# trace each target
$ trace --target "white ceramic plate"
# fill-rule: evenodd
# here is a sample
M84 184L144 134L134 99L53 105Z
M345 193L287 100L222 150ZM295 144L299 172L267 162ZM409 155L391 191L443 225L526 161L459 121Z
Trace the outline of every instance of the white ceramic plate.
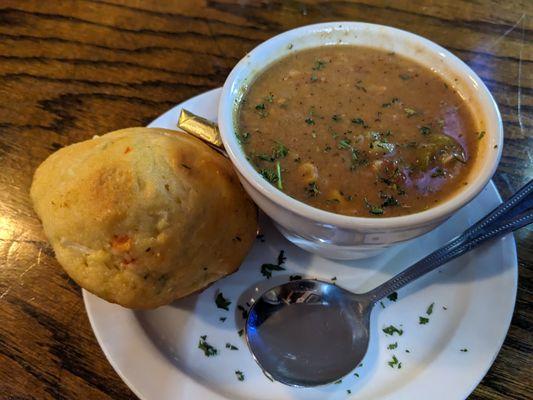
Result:
M367 399L446 400L465 399L484 376L494 360L505 338L513 314L517 284L517 264L515 244L512 235L488 244L454 261L401 291L397 303L386 300L375 308L372 317L372 332L369 351L362 365L339 383L313 389L297 389L269 381L254 362L242 337L237 334L245 322L236 304L244 305L254 295L285 280L292 274L329 279L336 277L338 285L356 291L365 291L374 287L449 240L502 201L491 182L477 198L441 227L409 243L396 247L373 259L345 262L327 260L305 252L286 241L265 218L261 221L265 241L258 240L238 272L217 282L203 292L153 311L132 311L104 301L84 291L86 310L98 341L112 366L138 397L144 400L212 399ZM220 90L216 89L188 100L159 117L149 126L175 129L179 110L183 107L215 121ZM274 272L273 278L266 280L260 273L260 264L274 262L280 250L285 250L287 271ZM219 355L207 358L197 346L201 335L207 335L207 341L218 349ZM213 300L218 289L231 300L230 311L218 309ZM381 329L392 324L404 330L403 336L388 337ZM434 307L429 323L420 326L418 316L426 316L426 310L432 302ZM388 364L394 354L402 365L401 369L391 368ZM238 381L235 370L244 372L245 381ZM226 342L238 346L238 351L225 349ZM387 345L398 342L398 348L388 350Z

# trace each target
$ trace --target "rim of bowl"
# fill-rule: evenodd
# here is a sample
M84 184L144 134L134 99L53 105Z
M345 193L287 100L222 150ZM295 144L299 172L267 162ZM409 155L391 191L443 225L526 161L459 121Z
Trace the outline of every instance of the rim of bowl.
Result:
M303 26L279 34L261 43L239 61L230 73L223 86L218 111L218 123L223 144L233 164L244 179L264 196L283 208L312 221L344 228L364 228L374 230L393 230L411 226L424 225L447 217L470 202L486 185L494 174L501 157L503 141L503 125L498 107L491 93L476 73L466 64L456 56L441 46L423 37L407 31L384 25L345 21L338 21ZM341 28L348 31L356 31L368 29L380 29L396 35L397 40L417 42L426 50L439 55L461 76L469 78L477 88L477 96L486 123L491 118L497 127L487 135L491 139L491 147L497 145L497 151L489 151L482 156L487 156L491 159L473 180L464 188L440 204L427 210L402 216L390 217L358 217L339 214L313 207L286 194L269 183L260 175L246 158L243 150L236 137L236 93L246 92L243 85L238 86L235 82L239 74L247 71L247 75L255 77L275 62L288 54L283 53L271 59L255 72L249 71L248 60L260 54L270 45L286 46L297 40L309 35ZM305 48L312 48L321 46L309 46ZM402 56L401 51L396 52Z

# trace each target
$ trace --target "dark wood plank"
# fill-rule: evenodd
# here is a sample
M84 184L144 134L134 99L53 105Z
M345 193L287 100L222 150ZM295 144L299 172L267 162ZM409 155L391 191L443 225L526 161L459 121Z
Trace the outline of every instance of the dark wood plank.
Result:
M111 368L97 344L84 312L79 288L62 272L45 240L28 198L28 191L34 169L48 155L62 146L108 131L129 126L144 125L175 104L204 91L222 85L233 65L248 51L265 39L290 28L317 22L339 20L357 20L391 25L423 35L448 48L466 62L481 76L496 98L504 120L506 137L502 161L494 180L503 196L507 196L533 176L533 4L530 0L482 1L445 0L434 2L400 0L396 1L281 1L193 0L181 1L133 0L25 1L3 0L0 4L0 205L0 375L0 397L11 399L132 399L133 395ZM520 277L515 314L503 349L488 374L472 395L470 399L531 399L532 319L533 236L530 228L516 234L520 268Z

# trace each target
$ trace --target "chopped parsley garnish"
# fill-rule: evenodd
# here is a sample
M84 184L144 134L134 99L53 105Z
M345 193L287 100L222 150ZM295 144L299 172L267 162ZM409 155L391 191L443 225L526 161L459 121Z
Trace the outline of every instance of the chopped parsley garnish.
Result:
M392 350L397 348L398 347L398 343L396 341L395 343L389 344L387 347L387 349Z
M336 122L340 121L341 120L341 116L337 114L336 114L332 116L332 120Z
M307 185L306 189L305 189L308 195L308 197L315 197L319 195L320 193L316 181L313 181Z
M247 143L250 137L250 133L248 132L243 132L242 134L237 132L236 135L237 139L239 143L239 144L243 144Z
M433 308L435 303L434 302L429 305L426 311L427 316L428 315L431 315L433 312Z
M287 155L289 151L287 147L282 143L280 142L276 142L276 145L273 150L272 157L275 159L283 158Z
M352 393L351 390L347 389L347 394L351 394Z
M314 66L312 68L314 71L318 71L324 69L326 65L326 61L318 59L319 60L315 60Z
M355 87L360 90L364 92L365 93L367 92L366 88L364 86L362 81L360 80L356 82Z
M480 140L485 136L486 132L484 131L480 131L477 136L478 138L478 140Z
M405 350L406 353L410 353L410 350L406 349Z
M396 367L397 369L401 369L401 363L394 354L392 357L392 360L388 362L388 364L391 368L395 368Z
M242 317L242 318L246 320L248 317L248 310L241 305L237 305L237 309L241 311Z
M464 348L459 350L462 352L468 352L468 349L466 348Z
M315 125L315 123L314 119L313 119L310 117L309 117L305 119L305 122L309 125Z
M285 270L285 268L281 266L285 263L286 258L284 255L284 250L281 250L278 256L277 260L277 264L272 264L268 263L262 264L261 269L261 274L267 278L268 279L270 279L273 271L278 271Z
M335 277L333 277L332 276L331 281L336 281L337 279L336 275Z
M215 299L216 306L221 309L223 309L227 311L229 311L229 306L231 303L231 301L230 301L223 296L222 292L218 291L216 296Z
M239 350L238 347L235 346L229 343L226 343L225 347L228 349L233 350Z
M243 335L244 331L244 329L240 329L238 332L238 335L241 336Z
M401 329L399 329L392 325L382 329L385 334L388 335L393 336L395 333L399 335L399 336L403 335L403 330Z
M264 103L260 103L255 106L255 110L259 113L260 117L263 118L267 116L267 112L266 107Z
M224 322L225 322L227 318L225 317L221 317L220 316L219 321Z
M272 103L274 98L274 95L270 92L268 96L265 99L267 102Z
M351 144L351 140L349 139L342 139L339 143L338 148L341 149L350 149L352 148Z
M420 133L423 135L429 135L431 132L431 128L430 128L426 126L423 126L419 128Z
M245 377L243 372L239 370L236 370L235 372L235 376L236 375L238 380L240 381L244 381Z
M283 190L282 180L281 173L281 166L279 161L277 161L276 165L277 181L277 185L278 189Z
M383 209L368 202L368 201L365 197L364 202L365 200L365 204L368 209L370 214L377 215L381 215L385 212L384 211Z
M423 325L428 323L429 322L429 318L420 316L419 319L419 324Z
M382 105L383 108L390 108L392 105L400 102L399 98L393 98L390 102L384 103Z
M404 110L408 118L409 118L418 114L414 109L408 108L404 108Z
M408 74L399 74L399 77L403 80L408 80L412 79L412 76Z
M366 128L368 128L368 126L366 125L364 120L360 118L354 118L350 121L353 123L357 125L361 125Z
M398 298L398 293L396 292L394 292L387 296L387 298L391 301L396 302Z
M271 169L267 168L257 171L265 178L265 179L271 183L276 183L278 179L277 173Z
M381 301L379 302L382 308L385 309L386 308L383 302L384 301Z
M289 280L292 281L297 280L301 280L302 278L302 276L300 275L290 275Z
M388 195L384 195L382 198L385 200L382 202L381 207L389 207L398 206L399 204L399 202L392 196Z
M202 335L204 336L201 336L198 344L198 348L202 350L204 353L204 355L208 357L217 355L218 354L218 350L207 342L206 339L207 339L207 335Z
M316 82L318 79L317 75L314 73L312 73L310 78L311 82Z

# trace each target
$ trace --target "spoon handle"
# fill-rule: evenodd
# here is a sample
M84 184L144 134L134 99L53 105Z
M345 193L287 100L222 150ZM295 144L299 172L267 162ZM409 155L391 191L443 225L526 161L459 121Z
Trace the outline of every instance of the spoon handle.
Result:
M429 255L368 293L371 302L375 302L387 296L420 277L459 256L477 247L486 241L497 238L514 231L533 222L533 180L531 180L508 200L503 203L479 221L466 230L460 235Z

